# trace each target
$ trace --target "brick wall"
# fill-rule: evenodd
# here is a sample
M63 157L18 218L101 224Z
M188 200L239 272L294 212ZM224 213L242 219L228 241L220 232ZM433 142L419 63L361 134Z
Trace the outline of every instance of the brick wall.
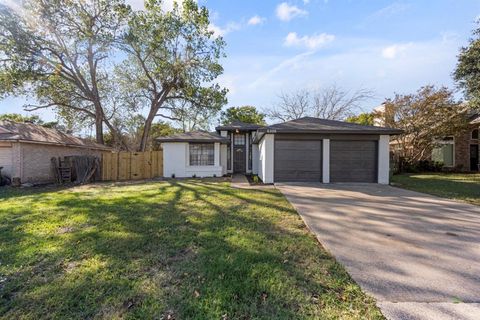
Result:
M21 168L20 171L21 182L24 183L28 182L37 183L41 183L54 182L54 176L51 167L51 157L59 157L79 155L93 155L101 158L101 151L79 148L27 143L21 143L21 151L22 157L20 163Z
M478 126L472 126L469 130L455 137L455 166L457 170L462 171L470 171L470 144L478 144L480 140L471 140L471 133L473 129L478 128Z

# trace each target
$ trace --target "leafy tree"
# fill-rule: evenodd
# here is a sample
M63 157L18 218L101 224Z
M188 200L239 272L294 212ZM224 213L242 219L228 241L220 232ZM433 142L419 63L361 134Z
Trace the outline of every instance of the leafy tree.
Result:
M392 99L385 101L385 125L388 127L398 128L404 130L403 134L392 137L394 147L399 156L403 158L408 164L414 164L419 161L430 159L433 148L437 146L439 140L447 136L455 135L465 130L467 123L466 113L467 109L465 105L455 100L453 92L445 87L437 88L433 86L425 86L418 90L415 94L401 95L397 95Z
M153 121L157 117L178 121L183 121L175 102L182 101L188 101L193 107L219 111L226 101L225 97L227 90L212 82L224 71L218 60L224 56L224 49L225 43L221 37L215 38L209 28L209 13L205 7L199 7L194 0L184 0L181 6L175 3L172 11L164 12L160 0L146 0L145 5L145 10L132 13L128 29L124 37L122 48L128 55L127 61L117 70L121 81L124 85L125 99L133 110L141 110L143 106L147 106L146 117L141 140L137 150L143 151L147 146Z
M235 121L239 121L247 123L257 124L262 125L266 125L265 118L266 115L260 112L253 106L242 106L240 107L231 107L222 112L221 116L221 120L222 124L227 124Z
M359 115L351 116L345 119L346 122L355 123L363 125L373 126L374 124L375 113L360 113Z
M362 103L371 98L373 94L370 90L362 89L352 92L344 90L335 85L326 88L314 90L300 90L290 93L283 93L279 95L279 102L268 112L268 116L273 119L277 119L283 121L287 121L309 116L319 118L337 120L343 120L348 117L354 115L354 112L360 109Z
M65 130L65 127L60 125L57 121L46 122L41 119L38 115L24 116L20 114L15 113L11 113L9 114L0 114L0 120L8 120L16 122L27 123L31 123L45 127L50 128Z
M0 120L8 120L16 122L24 123L29 122L36 124L42 124L43 122L38 115L25 116L20 114L14 113L10 113L6 114L0 114Z
M52 107L56 108L60 115L83 119L89 117L96 127L96 142L103 143L103 124L107 125L115 136L115 131L110 122L111 117L115 114L117 106L111 99L112 88L115 84L112 78L111 66L115 61L115 45L119 39L119 33L126 27L126 19L130 11L122 0L60 1L25 0L21 10L17 12L4 5L0 5L0 54L2 58L0 62L0 95L14 94L28 96L36 100L38 104L25 106L29 111Z
M453 75L459 86L464 90L466 98L477 108L480 108L480 27L473 31L473 37L469 42L468 46L461 48L460 53L458 56L458 62ZM480 20L478 22L480 25Z

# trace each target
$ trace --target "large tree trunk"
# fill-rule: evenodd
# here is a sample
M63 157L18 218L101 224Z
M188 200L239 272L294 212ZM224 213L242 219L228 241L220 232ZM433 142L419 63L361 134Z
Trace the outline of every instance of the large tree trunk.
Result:
M145 121L141 141L139 146L138 151L143 152L145 151L147 146L150 135L150 132L153 121L156 115L156 110L157 109L152 107Z
M104 144L103 126L103 122L104 116L102 107L99 101L95 101L97 102L94 102L95 108L95 120L96 138L96 142L100 144Z

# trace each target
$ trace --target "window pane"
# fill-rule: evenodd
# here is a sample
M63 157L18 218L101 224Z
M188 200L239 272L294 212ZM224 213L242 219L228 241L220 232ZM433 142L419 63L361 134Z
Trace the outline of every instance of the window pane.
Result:
M190 149L190 165L195 166L207 166L214 165L214 144L190 144L189 151Z
M474 139L479 139L479 131L478 129L474 129L472 132L471 138Z
M453 158L453 144L443 145L443 151L444 161L443 161L445 166L453 166L454 163Z
M234 137L234 144L237 145L245 145L245 135L241 134L235 134Z

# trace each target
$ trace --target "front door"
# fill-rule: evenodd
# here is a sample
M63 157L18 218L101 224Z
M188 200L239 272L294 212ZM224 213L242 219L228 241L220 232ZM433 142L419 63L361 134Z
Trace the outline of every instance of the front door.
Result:
M233 172L236 173L245 173L246 171L246 158L245 149L246 143L244 134L234 134L233 157Z
M470 170L473 171L478 171L479 169L479 145L477 144L471 144L470 147Z

